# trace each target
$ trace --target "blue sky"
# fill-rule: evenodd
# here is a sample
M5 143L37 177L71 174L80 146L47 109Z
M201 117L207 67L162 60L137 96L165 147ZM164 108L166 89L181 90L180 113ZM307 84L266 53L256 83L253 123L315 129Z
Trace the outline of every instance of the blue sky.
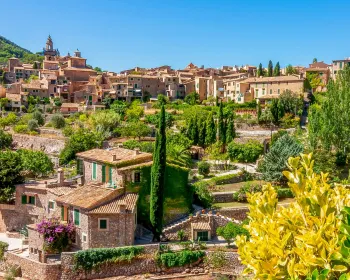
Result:
M185 67L189 62L207 67L219 67L226 65L258 64L262 62L265 67L270 59L275 63L279 61L282 67L290 63L296 65L308 65L314 57L329 63L334 59L341 59L350 55L350 39L349 35L350 19L346 14L350 9L350 1L344 0L332 1L328 0L260 1L252 0L248 1L224 0L209 1L189 0L148 0L101 0L97 1L87 0L82 1L74 0L46 1L38 0L30 1L26 0L8 1L3 0L1 18L2 26L0 34L21 46L34 52L39 51L45 44L48 34L52 36L55 47L63 54L79 49L89 65L98 66L105 70L118 71L131 68L135 66L152 67L168 64L178 69Z

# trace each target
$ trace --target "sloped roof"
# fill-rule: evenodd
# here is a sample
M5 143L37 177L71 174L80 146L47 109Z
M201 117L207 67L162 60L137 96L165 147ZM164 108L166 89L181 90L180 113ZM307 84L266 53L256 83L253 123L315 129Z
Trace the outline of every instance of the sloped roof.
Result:
M278 82L299 82L303 82L303 79L300 79L299 76L291 75L287 76L283 76L269 77L256 77L248 78L242 82L251 83L259 83Z
M91 209L101 204L111 200L113 197L117 196L121 189L114 189L105 187L105 185L101 183L92 184L86 185L79 187L68 193L58 198L57 202L74 206L87 209Z
M116 214L121 213L121 206L125 206L125 211L131 213L135 212L136 202L137 204L138 194L136 193L126 193L114 199L113 200L102 205L97 207L89 212L91 214Z
M115 148L110 150L98 149L93 149L88 151L82 152L77 154L77 158L78 157L94 161L106 163L112 165L125 165L125 166L138 164L140 163L147 162L152 160L152 154L148 153L141 152L135 153L137 152L132 150L121 148Z

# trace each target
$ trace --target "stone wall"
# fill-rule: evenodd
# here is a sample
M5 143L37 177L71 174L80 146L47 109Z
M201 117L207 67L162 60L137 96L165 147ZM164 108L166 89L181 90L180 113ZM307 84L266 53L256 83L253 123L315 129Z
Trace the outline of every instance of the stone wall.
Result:
M18 134L14 133L12 134L13 140L13 145L15 149L30 149L38 151L42 151L48 154L58 154L62 151L64 147L65 141L64 139L48 138L36 136L32 136L24 134Z
M242 273L245 267L242 264L239 259L239 257L238 253L234 252L223 252L224 255L226 259L226 262L222 270L226 273L229 273L235 275L242 275ZM213 251L207 251L206 254L210 262L211 255L212 257L215 252ZM206 269L209 270L214 270L212 269L214 268L209 266L211 265L207 265ZM220 271L221 269L213 269Z
M244 207L240 208L222 208L217 212L223 216L240 221L241 221L247 218L247 214L249 211L248 207Z
M214 199L214 203L223 203L232 202L234 201L233 196L234 192L214 192L216 193L212 193L213 199Z
M21 271L22 277L33 280L61 280L61 264L47 264L38 262L25 257L20 256L11 252L7 252L5 256L7 266L21 266Z

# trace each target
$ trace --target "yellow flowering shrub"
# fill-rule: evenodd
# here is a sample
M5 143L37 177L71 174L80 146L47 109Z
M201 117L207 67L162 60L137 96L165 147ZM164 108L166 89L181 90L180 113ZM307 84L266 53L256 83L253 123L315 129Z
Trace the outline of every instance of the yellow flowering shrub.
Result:
M340 184L333 187L328 183L327 174L316 174L313 170L312 154L306 155L302 154L301 157L289 158L288 163L289 171L283 171L296 200L285 207L277 206L277 194L274 188L269 184L263 187L262 193L248 194L250 223L244 227L250 232L250 240L245 236L237 237L236 242L242 263L246 266L245 273L252 273L256 279L350 279L350 190ZM319 271L325 276L318 276Z

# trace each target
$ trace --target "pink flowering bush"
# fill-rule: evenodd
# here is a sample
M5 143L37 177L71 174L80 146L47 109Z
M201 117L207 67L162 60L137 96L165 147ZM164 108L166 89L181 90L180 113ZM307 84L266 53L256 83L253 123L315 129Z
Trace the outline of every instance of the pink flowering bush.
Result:
M70 246L72 242L75 238L75 227L72 223L64 224L60 223L59 219L50 219L48 220L44 220L37 224L37 231L43 236L45 241L44 250L46 251L57 252L59 253L66 249Z

